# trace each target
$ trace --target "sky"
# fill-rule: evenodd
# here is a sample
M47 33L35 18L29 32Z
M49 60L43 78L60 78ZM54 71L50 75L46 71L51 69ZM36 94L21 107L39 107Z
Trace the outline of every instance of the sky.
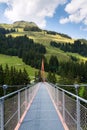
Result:
M12 22L23 20L31 22L35 22L40 28L48 30L55 31L59 33L63 33L68 35L73 38L77 39L78 38L83 38L87 39L87 8L87 0L0 0L0 23L14 23Z

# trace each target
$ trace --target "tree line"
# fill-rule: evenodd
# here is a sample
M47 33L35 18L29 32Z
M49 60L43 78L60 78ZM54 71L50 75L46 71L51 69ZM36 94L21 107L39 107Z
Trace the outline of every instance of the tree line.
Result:
M24 29L24 31L28 31L41 32L42 31L39 27L35 26L25 26Z
M73 39L71 37L66 34L59 33L54 31L51 31L43 30L47 32L47 34L53 35L57 35L57 34L61 36L62 37L68 38L69 39Z
M5 35L1 34L0 37L0 54L3 54L13 56L19 56L17 57L22 58L23 62L24 62L29 65L36 68L40 68L41 64L42 57L44 57L45 52L46 54L46 49L43 45L36 43L38 44L34 43L34 41L33 40L28 38L25 34L25 36L20 36L13 38L11 35L7 37Z
M16 30L14 29L5 29L2 27L0 27L0 34L8 34L9 33L16 32Z
M58 43L54 41L52 41L51 40L50 45L54 47L59 48L65 52L68 52L77 53L83 56L86 56L87 58L87 44L80 41L81 40L76 40L76 42L75 40L73 44L69 43Z
M67 62L59 62L56 56L51 56L51 57L48 64L48 71L47 78L46 80L50 82L55 84L56 83L58 82L60 84L75 84L82 83L86 84L87 82L87 61L85 62L79 62L71 61L71 60ZM83 97L83 98L87 99L87 88L84 88L83 86L79 88L78 92L79 96ZM67 88L64 87L64 89L65 89L75 94L76 94L76 91L74 87L67 87L69 88L65 87ZM60 78L58 79L56 78L56 74L60 76Z
M3 86L4 84L9 86L8 87L6 90L6 94L9 93L10 93L17 90L18 89L19 89L25 86L30 83L30 79L28 74L26 70L27 69L21 70L22 69L18 70L14 67L12 65L11 69L10 67L8 67L7 63L5 67L2 67L2 65L0 65L0 96L3 96L5 89L3 92Z
M76 82L81 83L86 83L87 81L87 61L85 62L80 62L70 61L72 60L65 62L59 62L57 56L51 56L49 60L49 61L48 63L45 57L44 61L45 71L57 74L61 76L63 80L62 83L66 84L64 83L71 84Z
M64 62L60 63L59 73L62 77L66 77L68 80L69 81L70 79L70 83L75 83L73 82L82 83L86 83L87 81L87 61L85 62L78 63L80 62L67 61L69 62L63 63Z
M11 69L10 67L8 67L7 63L4 69L1 64L0 67L0 85L6 84L9 85L24 85L25 83L25 85L30 83L30 79L26 70L25 68L22 72L21 68L20 70L18 70L14 67L12 65Z

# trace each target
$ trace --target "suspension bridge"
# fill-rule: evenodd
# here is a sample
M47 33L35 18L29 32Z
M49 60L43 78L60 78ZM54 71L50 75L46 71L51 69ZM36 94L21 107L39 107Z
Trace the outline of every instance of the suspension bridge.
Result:
M33 85L29 85L26 87L9 94L4 96L0 98L0 130L87 130L87 100L86 100L63 89L62 89L59 87L52 84L50 84L46 82L41 82Z

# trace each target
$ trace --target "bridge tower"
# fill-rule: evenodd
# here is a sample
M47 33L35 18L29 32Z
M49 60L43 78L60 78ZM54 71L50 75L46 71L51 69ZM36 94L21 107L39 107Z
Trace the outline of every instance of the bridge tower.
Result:
M45 77L44 64L44 59L42 59L41 70L41 77L43 82L45 82Z

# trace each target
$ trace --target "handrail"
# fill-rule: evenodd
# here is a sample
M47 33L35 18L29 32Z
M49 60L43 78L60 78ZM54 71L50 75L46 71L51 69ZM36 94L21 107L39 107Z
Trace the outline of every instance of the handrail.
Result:
M87 103L87 100L78 96L79 95L76 95L66 90L62 89L58 87L58 89L59 89L70 95L74 96L74 97L79 99L84 102Z
M48 84L47 87L50 94L51 95L54 102L58 111L62 117L63 118L63 122L65 122L65 125L66 123L69 129L69 130L73 129L71 130L86 130L87 128L87 116L86 118L87 112L87 100L80 97L79 96L67 91L68 90L65 90L56 85L55 85L51 83L52 84ZM69 85L72 86L74 85Z
M4 96L0 97L0 100L2 100L6 98L15 94L26 89L30 87L31 86L26 86L28 87L25 87L16 91L13 92Z
M35 95L37 91L39 86L34 84L28 84L27 86L23 88L13 92L4 96L0 98L0 130L4 130L5 128L11 130L15 129L18 122L20 122L20 120L22 117L24 113L28 107L31 103L32 99L33 101L34 95Z
M79 96L72 93L59 87L58 86L51 83L52 86L59 89L59 90L63 91L68 94L75 97L76 98L77 98L86 103L87 103L87 100L83 98L79 97ZM59 85L62 86L75 86L73 85ZM81 86L82 86L82 85L81 84Z

